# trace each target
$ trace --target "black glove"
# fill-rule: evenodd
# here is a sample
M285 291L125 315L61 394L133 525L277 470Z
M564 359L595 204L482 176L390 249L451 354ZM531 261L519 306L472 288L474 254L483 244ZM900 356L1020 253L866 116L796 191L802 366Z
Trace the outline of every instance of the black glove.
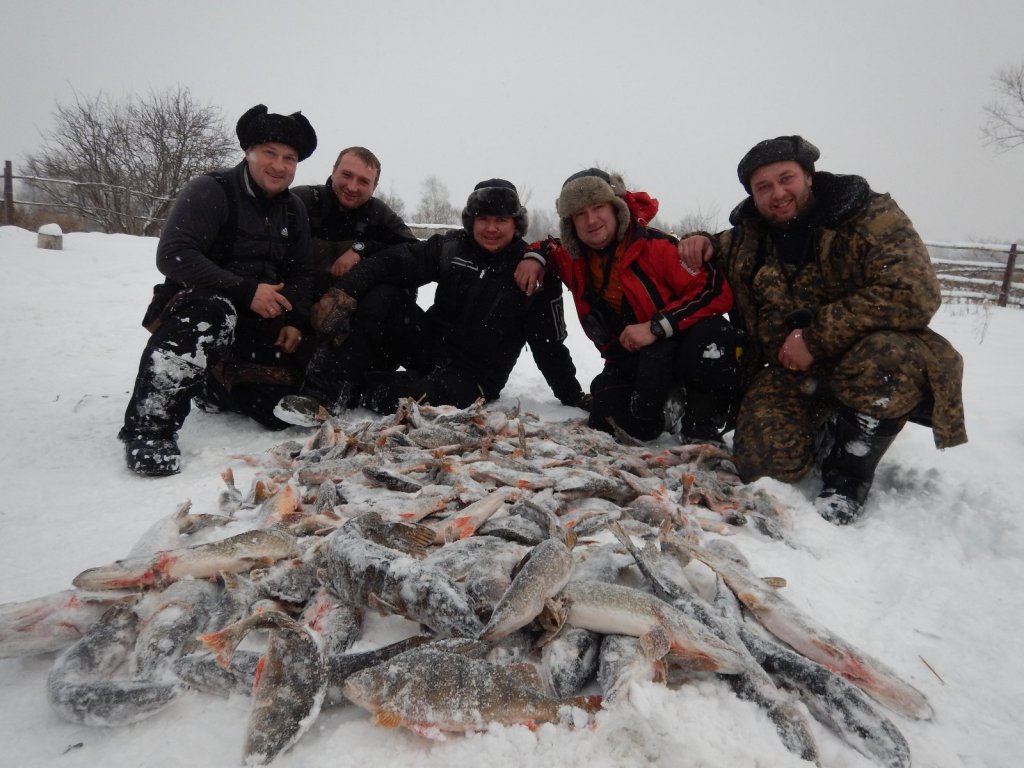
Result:
M579 408L589 413L592 407L592 396L589 392L580 396L580 398L568 405Z
M791 313L785 317L784 322L787 329L789 331L805 328L810 326L814 319L814 315L812 311L808 309L800 309Z
M357 304L356 299L341 289L332 287L328 289L316 304L312 308L310 318L312 327L315 331L324 335L343 338L347 336L350 330L350 315L355 311Z

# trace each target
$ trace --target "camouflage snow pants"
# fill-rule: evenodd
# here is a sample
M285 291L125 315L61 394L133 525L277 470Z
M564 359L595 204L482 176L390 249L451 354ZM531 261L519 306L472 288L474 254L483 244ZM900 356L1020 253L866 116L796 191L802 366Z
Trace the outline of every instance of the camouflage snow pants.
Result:
M842 405L879 419L902 419L931 394L925 366L929 352L923 341L909 334L887 331L869 335L853 346L840 358L816 365L808 372L789 371L774 364L756 372L741 402L734 437L734 459L741 476L747 483L764 475L785 482L796 482L814 467L822 430L837 406Z

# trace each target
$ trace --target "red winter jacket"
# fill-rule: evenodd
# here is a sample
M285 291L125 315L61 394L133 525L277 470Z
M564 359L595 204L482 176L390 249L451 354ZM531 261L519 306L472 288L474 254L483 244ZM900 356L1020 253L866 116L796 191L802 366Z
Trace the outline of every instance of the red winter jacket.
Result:
M691 274L681 266L674 238L657 230L649 229L634 220L630 224L625 236L626 245L620 264L620 280L623 292L623 311L617 319L618 328L609 328L607 318L593 316L587 289L585 259L573 257L557 238L549 238L530 247L531 251L542 254L540 260L546 262L547 269L555 272L572 294L581 325L605 357L608 349L618 344L618 333L626 324L649 321L657 317L665 329L667 337L686 330L701 319L727 313L732 305L732 292L722 272L709 262L695 274Z

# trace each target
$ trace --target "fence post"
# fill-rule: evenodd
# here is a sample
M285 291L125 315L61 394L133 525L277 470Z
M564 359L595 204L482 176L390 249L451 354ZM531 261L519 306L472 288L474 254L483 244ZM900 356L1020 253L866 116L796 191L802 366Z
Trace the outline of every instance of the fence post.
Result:
M1017 243L1011 245L1008 257L1006 269L1002 285L997 302L998 306L1003 307L1007 305L1011 287L1017 252Z
M14 221L13 194L13 179L12 164L9 160L4 162L3 198L4 202L3 208L4 212L3 221L4 225L12 225Z

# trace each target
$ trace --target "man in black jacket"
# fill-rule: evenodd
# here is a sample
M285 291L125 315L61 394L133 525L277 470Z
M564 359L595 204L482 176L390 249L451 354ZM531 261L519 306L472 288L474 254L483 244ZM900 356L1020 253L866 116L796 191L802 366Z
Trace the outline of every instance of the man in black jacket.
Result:
M312 258L317 277L316 296L322 295L333 281L355 266L362 259L393 245L418 241L403 219L381 200L373 196L380 179L381 163L375 154L365 147L353 146L341 150L326 184L293 187L292 191L303 201L309 216Z
M312 361L300 395L284 398L274 412L282 420L301 425L314 425L331 413L355 403L379 412L393 412L401 397L423 398L426 402L464 407L481 397L489 401L499 396L525 344L529 344L536 363L558 399L565 404L586 404L571 357L564 343L566 335L560 283L553 276L529 297L515 285L513 274L525 252L526 214L513 184L500 178L478 183L462 213L463 229L431 237L427 242L397 246L362 262L338 280L313 309L313 326L343 339L332 355ZM436 282L434 304L425 312L417 306L405 289ZM373 298L378 290L390 290L393 300L388 312L379 311L384 303ZM406 368L403 372L374 365L381 354Z
M157 250L157 266L167 280L157 288L143 324L153 333L142 355L135 385L119 436L125 444L127 465L132 471L149 476L171 475L181 470L177 432L189 412L191 399L243 412L273 429L285 426L273 417L273 406L285 392L295 392L302 366L295 360L312 297L313 275L309 257L309 229L302 203L288 191L298 162L308 157L316 147L316 133L301 112L287 115L269 113L265 105L257 105L240 117L235 130L246 158L235 167L192 179L180 193L165 226Z

